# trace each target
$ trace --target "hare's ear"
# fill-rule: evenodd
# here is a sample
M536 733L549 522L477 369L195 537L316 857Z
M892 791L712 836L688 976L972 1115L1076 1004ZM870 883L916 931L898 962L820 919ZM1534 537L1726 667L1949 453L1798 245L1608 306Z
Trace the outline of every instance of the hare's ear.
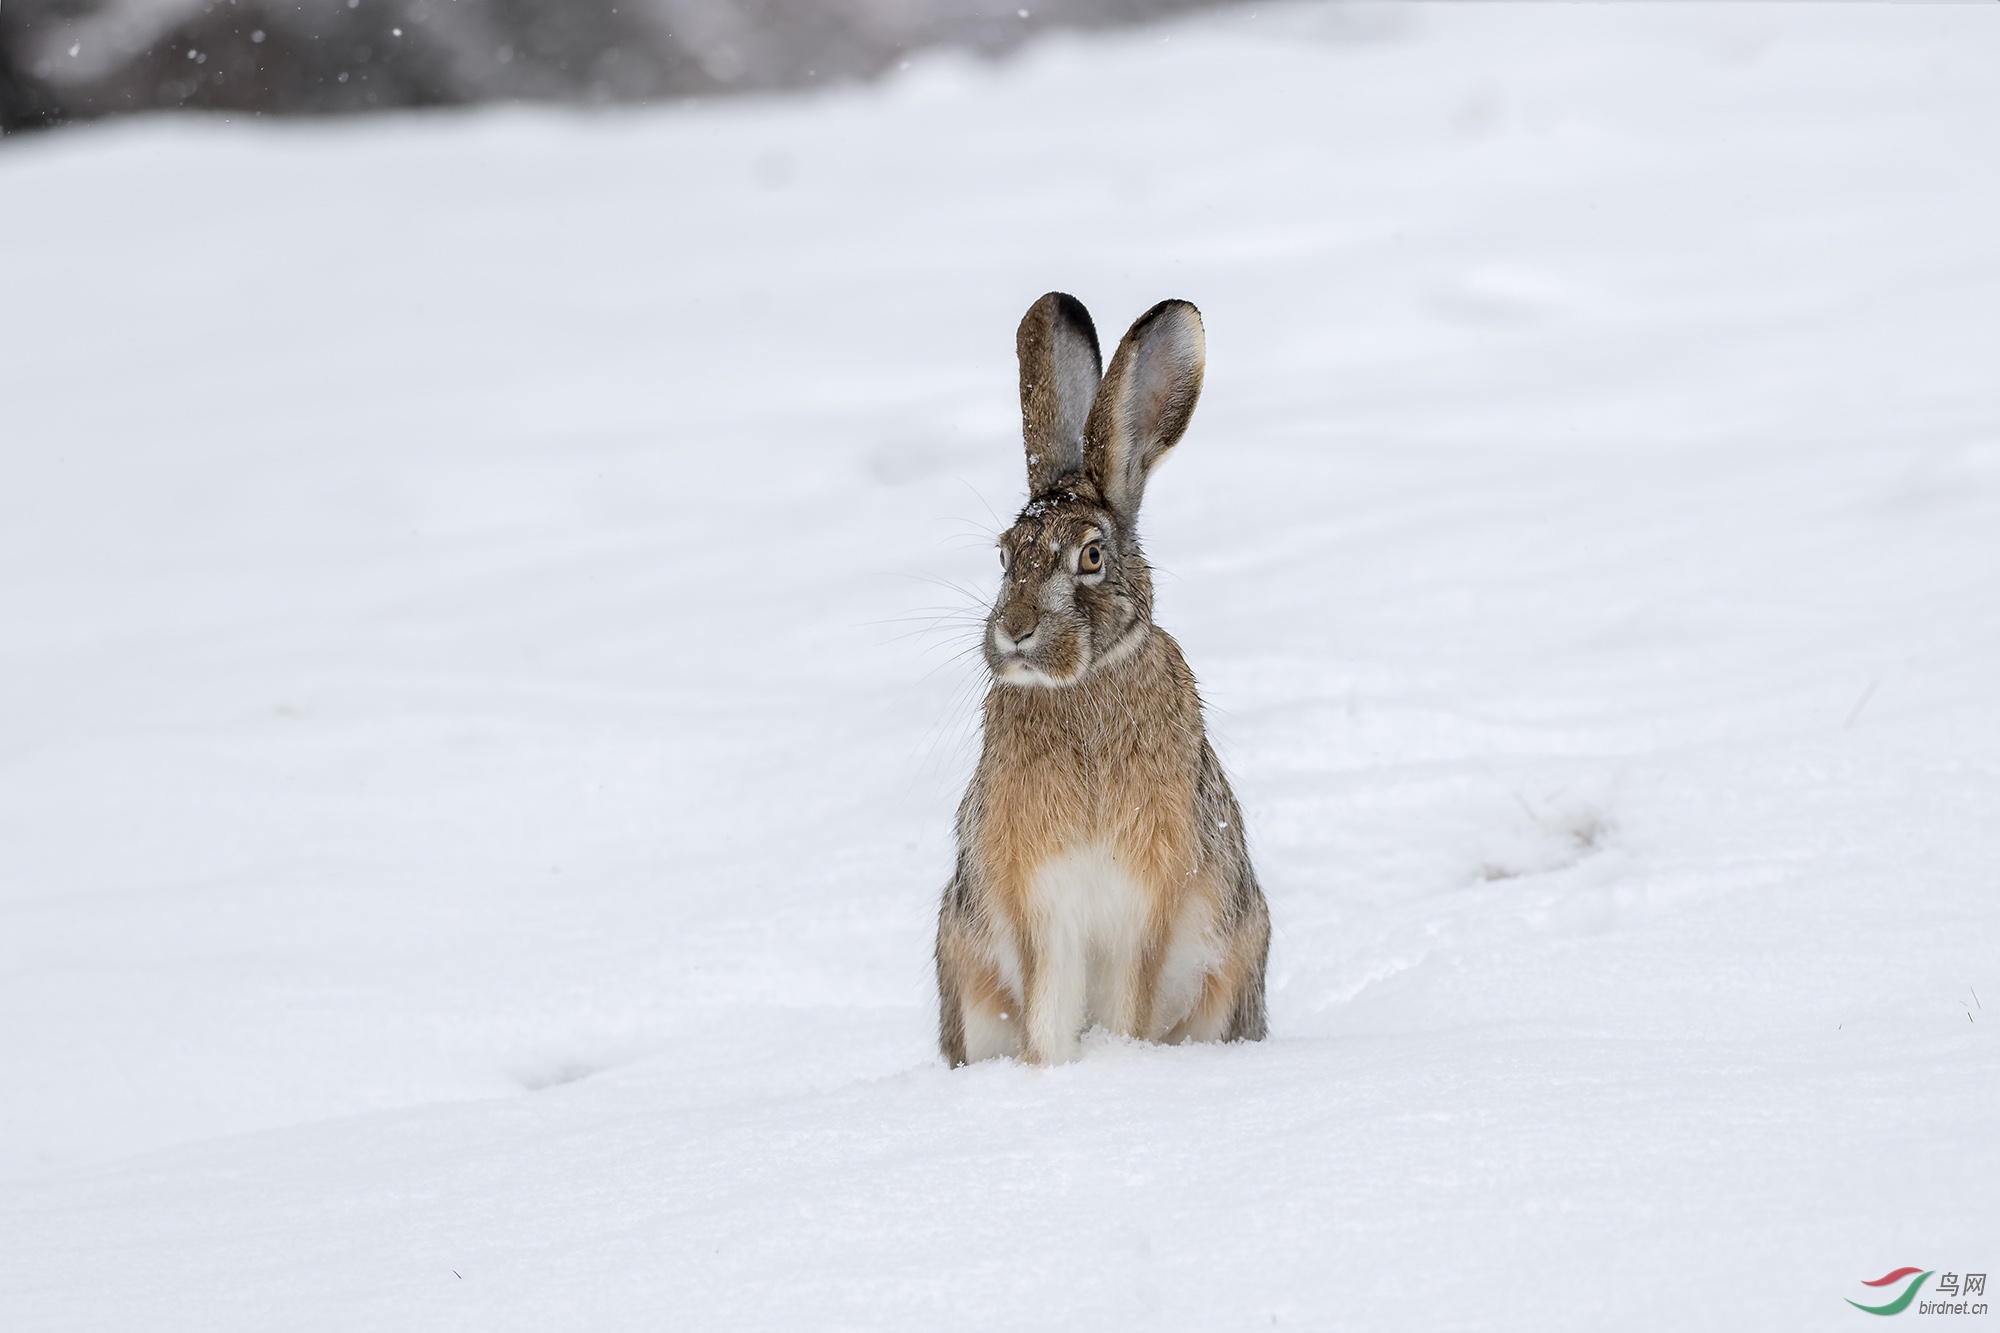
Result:
M1198 309L1187 301L1169 300L1156 305L1133 324L1116 351L1086 426L1085 470L1097 483L1112 513L1128 523L1137 515L1148 474L1183 435L1200 394L1205 358L1205 339Z
M1063 477L1082 472L1084 465L1084 430L1101 379L1101 358L1095 328L1085 307L1068 293L1050 292L1031 305L1017 331L1022 416L1030 495L1039 495Z

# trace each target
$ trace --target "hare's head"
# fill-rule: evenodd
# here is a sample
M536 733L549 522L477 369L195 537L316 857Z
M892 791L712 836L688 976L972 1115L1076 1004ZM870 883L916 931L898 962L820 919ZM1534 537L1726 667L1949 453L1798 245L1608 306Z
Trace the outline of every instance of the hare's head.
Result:
M1152 580L1138 541L1136 523L1147 476L1184 433L1200 391L1205 356L1200 313L1187 301L1163 301L1132 324L1103 376L1093 321L1081 304L1066 294L1050 293L1031 306L1016 333L1030 500L998 542L1004 580L986 625L984 652L996 681L1014 686L1069 686L1135 650L1151 629Z

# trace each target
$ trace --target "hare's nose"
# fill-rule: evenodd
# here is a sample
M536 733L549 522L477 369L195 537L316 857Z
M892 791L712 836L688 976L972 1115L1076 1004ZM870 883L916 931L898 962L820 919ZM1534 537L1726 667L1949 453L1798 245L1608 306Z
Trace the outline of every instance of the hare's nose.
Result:
M1003 652L1024 650L1034 636L1038 626L1038 622L1018 620L1010 616L995 627L996 646Z

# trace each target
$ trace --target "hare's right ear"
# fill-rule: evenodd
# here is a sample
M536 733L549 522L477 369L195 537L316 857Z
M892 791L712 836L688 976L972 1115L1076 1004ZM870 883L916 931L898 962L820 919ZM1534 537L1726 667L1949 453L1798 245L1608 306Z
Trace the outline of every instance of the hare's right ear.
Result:
M1017 329L1021 406L1030 496L1040 495L1061 479L1084 470L1084 429L1101 380L1101 358L1095 328L1084 305L1066 293L1050 292L1031 305Z

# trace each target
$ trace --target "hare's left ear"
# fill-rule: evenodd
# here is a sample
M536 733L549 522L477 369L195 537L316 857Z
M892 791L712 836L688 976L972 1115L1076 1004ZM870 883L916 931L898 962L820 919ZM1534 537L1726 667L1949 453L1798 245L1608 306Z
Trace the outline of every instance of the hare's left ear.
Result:
M1138 512L1148 474L1184 434L1201 390L1206 344L1198 309L1187 301L1169 300L1156 305L1133 324L1118 347L1089 416L1085 434L1085 471L1095 480L1113 514L1128 524Z

